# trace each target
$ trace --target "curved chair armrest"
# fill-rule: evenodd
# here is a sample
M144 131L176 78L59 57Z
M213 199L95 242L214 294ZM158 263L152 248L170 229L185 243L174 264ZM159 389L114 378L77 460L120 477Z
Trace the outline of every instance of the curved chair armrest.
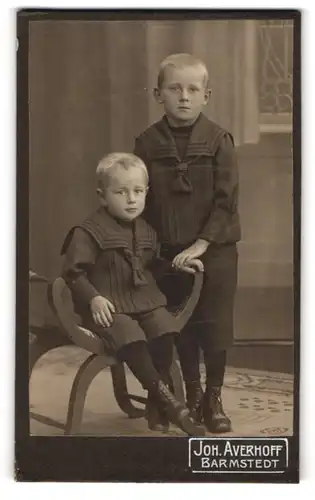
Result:
M192 290L190 295L185 299L181 305L174 314L179 325L179 329L182 330L190 318L199 300L200 295L203 284L203 272L196 272L194 276L194 280Z
M77 321L77 316L75 313L71 292L63 278L58 277L49 288L49 293L48 300L62 328L75 345L95 354L102 355L106 355L104 343L101 338L91 331L79 325Z
M39 328L46 329L47 327L51 329L57 326L56 318L48 304L47 299L47 292L49 285L47 278L39 275L33 271L29 269L29 283L28 290L29 300L28 304L29 314L28 319L30 328Z

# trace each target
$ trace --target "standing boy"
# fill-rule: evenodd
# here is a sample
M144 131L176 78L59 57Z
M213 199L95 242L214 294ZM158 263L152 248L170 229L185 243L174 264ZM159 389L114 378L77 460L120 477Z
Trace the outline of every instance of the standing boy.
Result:
M204 264L205 274L204 285L198 305L191 320L181 334L177 345L186 388L187 404L195 420L199 422L203 419L207 430L216 433L231 431L231 423L224 411L221 398L221 392L226 364L226 354L233 341L233 324L234 302L237 280L237 263L238 257L236 243L240 238L240 226L237 208L238 192L238 173L232 136L218 125L204 117L202 110L209 100L208 72L203 62L188 54L175 54L165 58L160 67L157 87L154 92L156 100L164 107L164 117L136 138L135 152L146 164L149 172L150 186L145 215L148 221L156 230L162 246L162 256L172 260L174 268L181 269L190 259L201 258ZM200 383L199 352L202 348L206 370L206 389L204 395Z

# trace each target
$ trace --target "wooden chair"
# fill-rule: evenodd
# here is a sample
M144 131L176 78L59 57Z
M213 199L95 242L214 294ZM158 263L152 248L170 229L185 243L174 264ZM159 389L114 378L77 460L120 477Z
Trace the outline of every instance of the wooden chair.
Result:
M88 390L95 377L103 370L109 367L111 374L115 398L121 410L131 418L144 417L144 407L140 408L134 405L132 401L145 404L147 399L141 396L128 393L125 370L124 365L119 362L109 347L105 345L103 340L91 331L81 326L75 313L71 293L64 280L60 276L50 286L45 279L33 273L30 277L30 332L32 336L30 343L29 374L30 377L36 362L45 354L51 350L62 346L75 345L84 349L91 353L89 357L82 364L77 372L71 388L65 430L65 434L74 434L79 433L82 421L85 402ZM176 309L172 311L181 330L187 322L198 302L203 280L203 273L195 273L191 292ZM181 374L178 362L174 359L171 370L171 377L174 391L176 396L179 400L184 401L184 394ZM41 284L43 289L46 284L46 298L33 292ZM34 314L39 307L31 303L40 297L42 315ZM54 313L52 317L48 304ZM37 321L39 315L41 320Z

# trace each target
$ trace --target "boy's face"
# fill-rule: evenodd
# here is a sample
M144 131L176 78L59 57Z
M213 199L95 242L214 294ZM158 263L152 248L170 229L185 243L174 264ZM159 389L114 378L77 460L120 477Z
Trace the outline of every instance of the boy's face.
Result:
M181 68L169 67L165 67L163 86L159 89L155 89L155 94L156 100L164 105L165 112L172 126L187 126L193 124L208 101L210 92L209 90L205 88L204 73L202 67L195 67L185 67Z
M103 188L102 193L99 193L100 195L101 204L106 207L109 213L116 218L127 221L131 221L137 217L143 212L145 205L145 201L147 190L147 180L145 174L141 168L137 167L132 167L127 170L118 165L119 166L113 168L107 186Z

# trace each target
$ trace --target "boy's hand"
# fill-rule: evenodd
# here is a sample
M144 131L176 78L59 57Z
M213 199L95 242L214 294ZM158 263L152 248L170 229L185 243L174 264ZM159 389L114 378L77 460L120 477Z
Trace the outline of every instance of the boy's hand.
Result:
M91 300L90 305L93 319L96 324L105 328L110 327L113 322L113 318L112 313L115 313L115 308L113 304L109 300L102 296L98 295Z
M198 239L195 243L183 251L174 258L172 264L176 269L182 269L187 263L189 261L196 259L205 253L209 245L208 241L202 239Z
M193 259L186 262L185 266L184 266L179 270L182 271L187 272L191 274L195 274L197 271L200 272L204 272L204 266L202 261L198 259Z

